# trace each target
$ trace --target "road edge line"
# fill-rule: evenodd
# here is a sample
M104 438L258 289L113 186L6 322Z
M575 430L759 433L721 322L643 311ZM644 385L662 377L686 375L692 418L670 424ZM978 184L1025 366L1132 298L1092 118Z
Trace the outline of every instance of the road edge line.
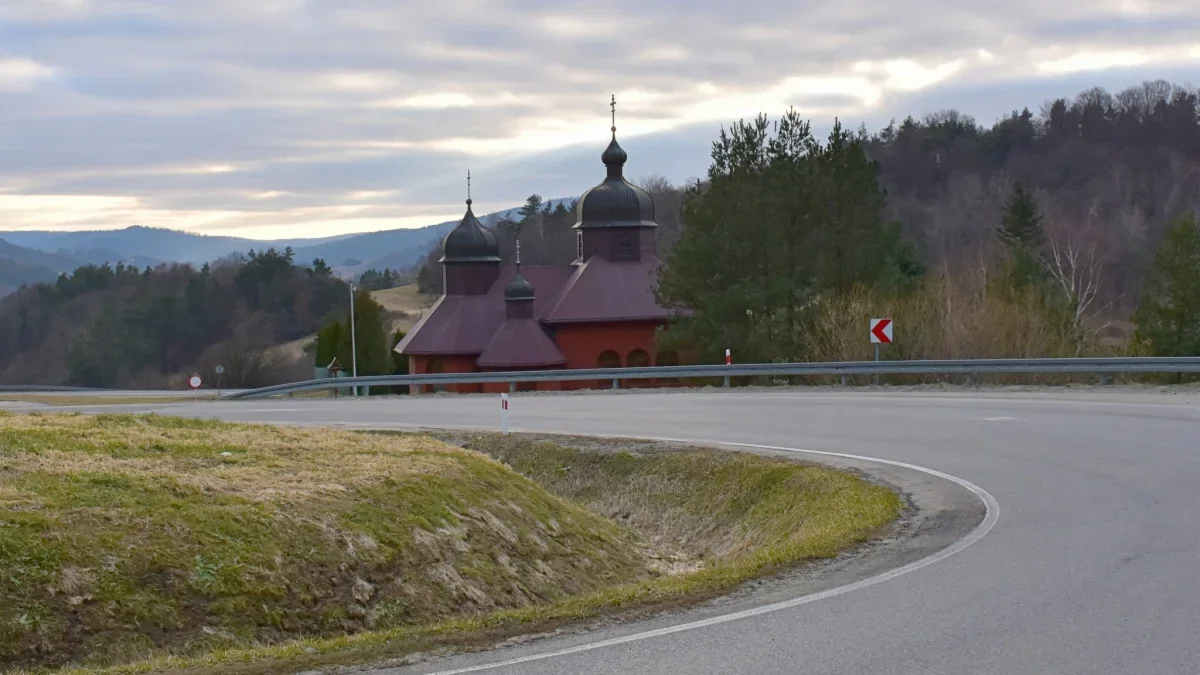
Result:
M969 533L948 546L924 558L868 578L822 591L726 614L546 652L528 655L490 663L432 672L426 675L462 675L565 656L740 620L804 605L838 596L875 585L921 569L957 554L981 540L998 522L1000 510L999 502L984 489L965 479L930 468L894 460L844 453L739 442L642 436L513 429L512 431L566 436L627 439L766 450L831 457L883 464L916 471L952 482L970 491L983 503L986 511L984 519Z

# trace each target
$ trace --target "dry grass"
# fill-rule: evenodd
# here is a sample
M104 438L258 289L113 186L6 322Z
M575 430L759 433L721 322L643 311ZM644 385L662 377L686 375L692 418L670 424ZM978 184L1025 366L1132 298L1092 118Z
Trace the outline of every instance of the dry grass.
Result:
M391 322L386 328L388 335L397 330L409 331L433 303L436 298L418 293L417 284L413 284L394 288L374 291L370 294L384 309Z
M656 452L645 443L618 441L597 452L519 436L330 431L132 417L0 416L7 436L0 440L0 475L7 476L0 493L0 566L22 582L3 591L21 593L0 620L25 645L43 645L26 663L77 663L62 673L110 675L168 671L270 673L373 660L433 649L476 646L608 613L672 606L713 596L751 578L812 558L827 557L872 537L899 515L898 495L848 474L813 465L712 451ZM44 519L36 530L24 531L32 514ZM145 552L154 552L156 564L144 565ZM450 447L443 438L478 450Z
M1099 334L1090 332L1078 340L1063 318L1032 293L1010 295L988 287L986 278L981 275L952 277L943 274L932 276L912 293L896 296L860 289L823 298L821 310L807 330L813 361L854 361L874 359L874 348L867 336L868 320L873 317L892 317L895 321L895 344L882 346L884 359L894 360L1067 357L1114 355L1114 346L1106 345ZM1054 376L993 376L990 382L1058 382ZM912 383L914 378L889 377L893 383Z
M135 394L106 396L90 396L63 394L0 394L0 401L35 403L51 406L70 406L74 407L96 405L142 405L166 403L176 403L193 402L199 400L212 400L216 399L216 394L203 393L186 396L140 396Z
M192 656L218 649L425 624L471 614L547 603L649 577L653 572L630 531L558 498L487 457L422 437L392 438L328 430L281 428L165 418L117 416L1 415L0 424L0 570L0 665L50 666L76 662L98 667L166 655Z
M624 441L620 451L594 451L587 439L540 441L517 436L456 434L445 432L434 435L497 458L552 492L634 529L653 545L659 564L670 564L680 569L703 570L789 563L809 558L830 556L873 533L899 515L900 501L891 491L868 484L853 475L818 465L738 453L706 450L665 451L648 442Z
M419 316L424 309L431 305L434 298L419 293L416 283L404 286L371 292L371 297L387 311L412 313Z

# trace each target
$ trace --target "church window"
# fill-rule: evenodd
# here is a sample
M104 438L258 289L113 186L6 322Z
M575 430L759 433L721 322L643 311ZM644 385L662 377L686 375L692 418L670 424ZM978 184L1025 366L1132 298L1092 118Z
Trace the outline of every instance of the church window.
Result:
M583 257L583 232L578 230L577 235L577 259L582 261Z
M628 354L626 362L627 367L635 368L648 367L651 363L649 354L645 350L639 349L635 349Z
M597 362L597 368L617 368L621 367L621 361L620 356L616 351L608 350L599 355Z

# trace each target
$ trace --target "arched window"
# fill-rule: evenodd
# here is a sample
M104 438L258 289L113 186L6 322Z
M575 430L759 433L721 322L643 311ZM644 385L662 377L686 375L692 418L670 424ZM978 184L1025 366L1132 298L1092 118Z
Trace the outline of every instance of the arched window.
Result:
M635 368L646 367L650 366L651 362L649 354L645 350L639 349L635 349L628 354L626 362L627 367Z
M621 367L621 362L620 355L616 352L612 350L607 350L599 355L597 362L597 368L617 368Z

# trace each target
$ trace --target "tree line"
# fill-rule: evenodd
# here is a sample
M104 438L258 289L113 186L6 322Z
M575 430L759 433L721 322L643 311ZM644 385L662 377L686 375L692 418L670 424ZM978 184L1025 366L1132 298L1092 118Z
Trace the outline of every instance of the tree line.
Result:
M977 239L960 236L951 248L928 247L929 222L907 223L889 195L882 157L917 136L951 128L952 115L923 126L909 120L897 131L849 133L837 123L824 145L813 138L808 122L791 110L773 124L764 116L735 124L714 142L708 176L685 191L682 234L660 273L658 292L662 304L693 310L694 315L674 321L659 337L664 345L701 362L714 362L731 346L747 361L850 360L869 358L868 319L877 315L895 317L899 337L891 358L959 358L1069 356L1112 354L1194 355L1200 353L1200 236L1196 227L1200 192L1177 193L1148 220L1162 234L1138 243L1143 248L1105 249L1088 228L1064 225L1061 216L1077 194L1058 195L1051 180L1032 187L1022 178L1039 172L1005 174L999 207L976 215ZM1164 151L1183 158L1191 150L1200 120L1188 127L1172 114L1178 108L1197 110L1195 93L1174 89L1166 104L1160 98L1152 117L1093 116L1094 94L1073 108L1051 103L1048 117L1038 126L1026 111L996 125L990 133L963 132L980 142L953 144L960 155L987 148L994 168L1009 166L1003 155L1019 151L1006 141L1014 123L1030 125L1031 133L1011 135L1027 148L1043 146L1053 155L1064 134L1117 147L1142 143L1159 153L1162 135L1138 132L1135 123L1171 129L1181 144ZM909 193L937 197L935 177L908 184ZM1113 284L1110 266L1122 267L1122 281ZM934 156L947 146L930 143ZM1134 330L1110 330L1124 322Z
M330 317L349 308L349 287L319 258L309 268L296 265L292 250L269 250L228 257L197 269L185 264L142 269L121 264L84 266L49 283L26 286L0 301L0 380L8 382L66 384L96 387L162 387L195 370L215 383L215 366L224 365L223 384L229 387L249 387L303 376L311 378L311 364L290 361L273 350L277 345L312 334Z

